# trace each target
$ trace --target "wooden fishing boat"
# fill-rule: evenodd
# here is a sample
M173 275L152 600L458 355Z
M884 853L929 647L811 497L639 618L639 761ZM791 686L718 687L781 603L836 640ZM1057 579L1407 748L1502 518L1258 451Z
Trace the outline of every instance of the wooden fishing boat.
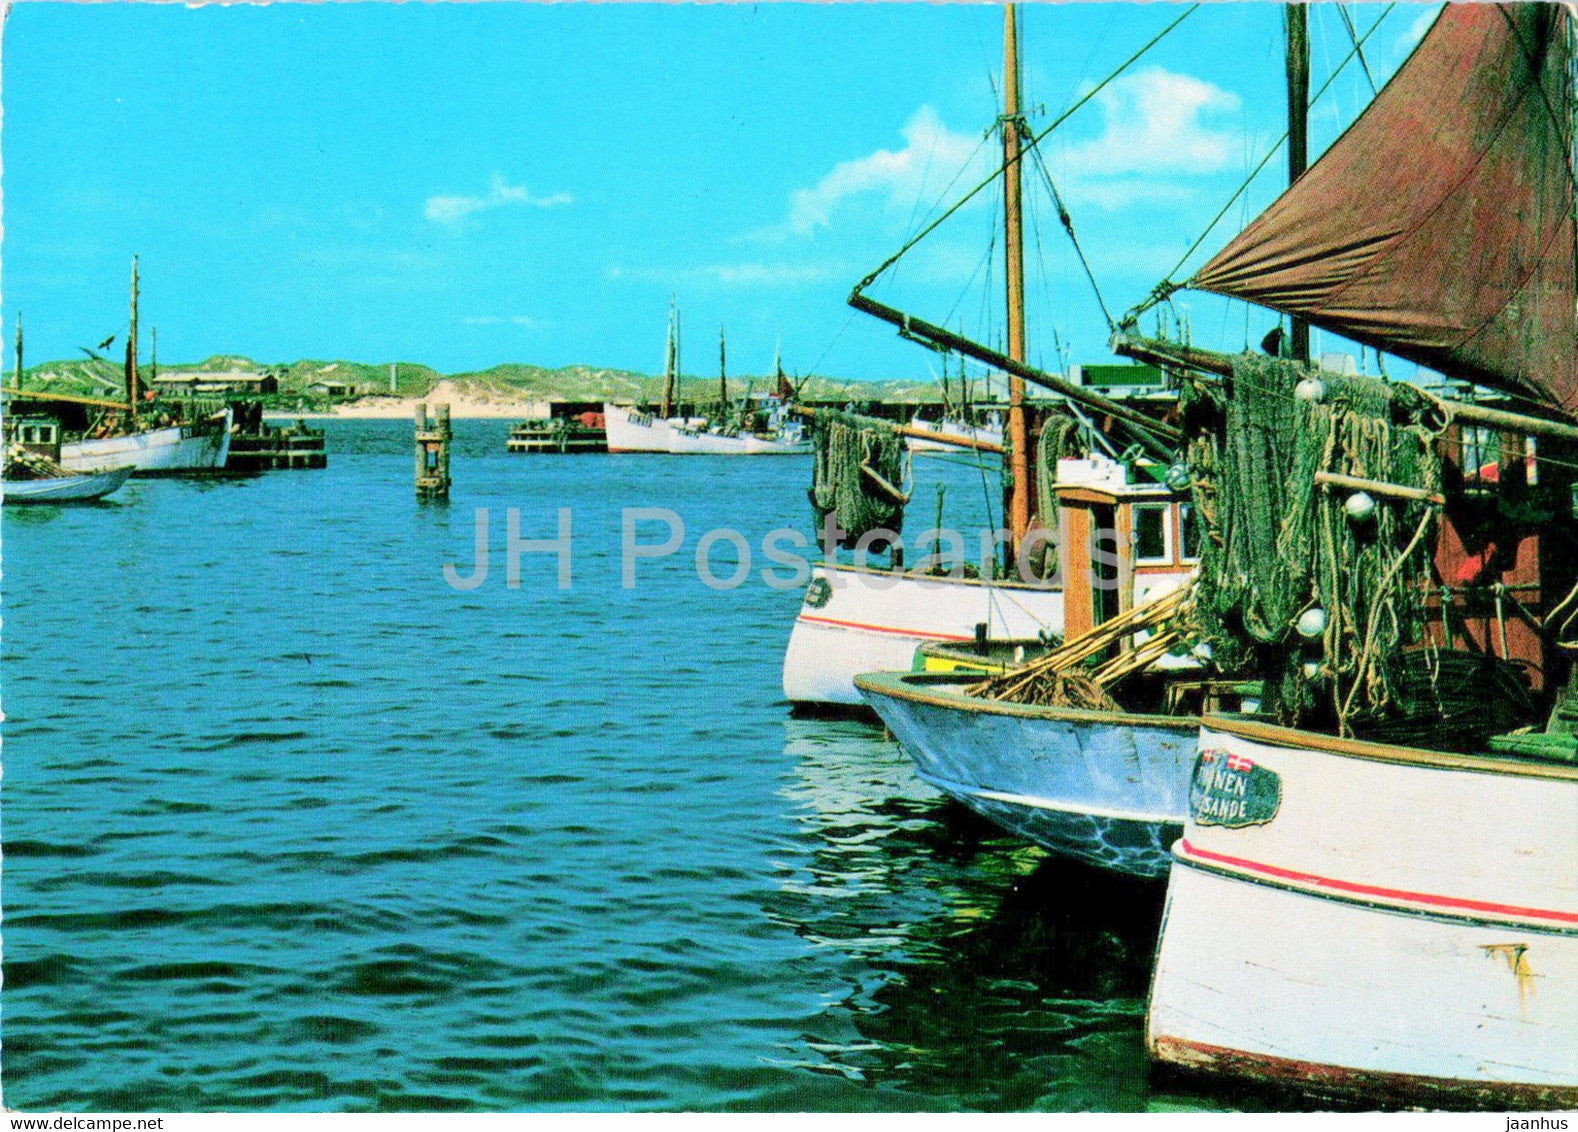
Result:
M680 425L671 428L667 435L668 453L679 455L720 455L737 456L760 455L803 455L810 452L810 443L800 422L789 420L782 404L769 408L767 425L761 432L743 428L730 429L716 428L710 429Z
M67 440L61 444L60 463L72 472L125 467L138 476L202 473L223 470L227 461L231 436L232 410L227 407L209 417L194 422L117 431L104 437Z
M1223 398L1236 447L1259 460L1222 473L1234 491L1255 473L1288 498L1259 524L1223 521L1222 558L1258 553L1233 633L1255 633L1278 723L1212 714L1202 724L1184 834L1176 845L1147 1023L1151 1055L1186 1068L1410 1104L1571 1107L1578 1102L1578 745L1571 734L1578 710L1570 611L1577 600L1571 505L1578 426L1578 350L1570 106L1571 18L1559 5L1446 5L1409 59L1349 130L1248 228L1194 274L1188 285L1245 300L1534 406L1533 415L1466 401L1438 401L1400 384L1345 388L1341 376L1305 370L1299 387L1237 381L1281 366L1119 336L1121 353L1236 379ZM1394 673L1422 661L1438 696L1497 715L1524 694L1538 697L1520 732L1485 733L1436 720L1413 739L1384 741L1356 729L1366 710L1381 722L1406 703L1393 695ZM1467 644L1490 671L1520 660L1532 686L1505 691L1488 681L1433 670L1434 648ZM1270 460L1274 446L1300 436L1328 442ZM1256 574L1293 579L1292 592L1278 593ZM1494 476L1480 464L1486 449L1496 452ZM1368 480L1361 460L1390 470Z
M126 345L124 402L20 389L22 341L20 323L17 332L16 378L13 387L0 392L14 410L18 404L55 413L57 423L69 416L74 418L74 434L58 435L49 457L69 472L95 472L126 468L136 475L192 474L224 470L228 457L233 421L232 411L228 406L200 419L181 419L182 407L167 408L146 400L138 364L138 264L134 256L131 272L129 328Z
M1578 764L1492 753L1469 756L1336 738L1228 717L1208 717L1201 728L1188 822L1176 847L1148 1017L1147 1041L1154 1057L1195 1070L1412 1102L1571 1109L1578 1104ZM1571 761L1576 749L1568 737L1550 748Z
M664 382L661 405L653 411L610 403L603 404L603 419L607 450L611 454L636 453L669 453L671 449L670 435L678 428L705 428L708 422L703 418L690 418L675 416L675 395L679 369L678 311L671 301L665 352Z
M72 473L60 465L60 425L53 418L9 416L4 423L5 461L3 480L3 502L10 504L40 503L48 504L95 501L117 490L132 473L129 467L90 473Z
M1169 847L1182 829L1201 698L1225 691L1201 678L1195 658L1166 651L1153 640L1152 655L1138 656L1153 621L1161 625L1177 615L1192 568L1185 509L1167 488L1065 485L1059 489L1060 528L1073 534L1070 546L1091 546L1088 532L1115 525L1114 558L1104 573L1090 557L1066 562L1063 593L1068 640L1029 667L1055 662L1061 651L1093 658L1114 655L1115 670L1155 670L1146 690L1129 701L1145 711L1112 709L1112 705L1058 706L992 697L977 673L869 673L855 676L856 687L915 762L922 778L999 824L1049 849L1100 867L1148 879L1166 875ZM998 682L1030 670L1023 665L1008 668Z
M1171 845L1181 831L1198 729L1198 717L1056 708L987 699L964 690L979 674L887 673L860 674L855 682L927 782L1005 828L1055 852L1099 867L1150 879L1166 875Z
M813 564L811 579L792 628L783 666L783 690L790 703L805 709L864 706L854 678L861 672L909 669L917 649L925 643L974 642L982 625L986 640L1035 638L1044 635L1060 636L1063 629L1063 594L1060 588L1025 582L916 574L897 574L867 566Z
M961 419L945 418L939 422L932 422L916 417L910 421L910 427L917 431L908 435L907 442L909 450L916 453L938 453L954 451L954 446L915 433L940 433L961 436L1003 445L1005 436L1003 424L999 415L992 412L983 424L971 424Z

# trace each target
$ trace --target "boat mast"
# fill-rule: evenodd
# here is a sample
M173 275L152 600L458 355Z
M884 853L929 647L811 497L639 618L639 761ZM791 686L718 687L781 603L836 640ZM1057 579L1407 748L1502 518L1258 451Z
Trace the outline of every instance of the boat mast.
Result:
M22 315L19 311L17 317L15 340L15 360L12 389L20 389L23 369L23 338Z
M1004 159L1005 247L1008 358L1022 365L1026 362L1020 157L1022 120L1019 102L1019 88L1016 4L1005 6L1004 57L1005 107L1001 121ZM1028 429L1024 405L1025 385L1023 377L1010 372L1007 379L1009 400L1008 429L1011 486L1008 507L1011 538L1010 552L1016 555L1029 527L1029 482Z
M728 398L726 379L726 353L724 329L720 324L719 357L720 361L719 384L719 406L720 426L726 413Z
M674 386L676 357L675 332L675 311L674 302L671 297L665 357L664 384L661 409L661 417L666 420L673 415Z
M137 417L140 394L137 368L138 350L137 340L138 324L138 258L134 255L132 265L130 295L130 313L129 330L126 349L125 380L130 417L134 423Z
M1307 169L1307 120L1309 96L1310 50L1307 26L1307 7L1302 3L1289 3L1285 6L1287 99L1288 105L1288 180L1290 187ZM1307 363L1310 359L1310 337L1308 321L1295 317L1291 321L1291 351L1294 359Z

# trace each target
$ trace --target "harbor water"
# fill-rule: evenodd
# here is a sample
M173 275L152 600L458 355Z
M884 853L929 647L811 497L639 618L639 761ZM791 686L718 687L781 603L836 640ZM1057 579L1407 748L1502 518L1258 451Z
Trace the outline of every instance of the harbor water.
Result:
M922 784L876 724L790 718L779 685L782 653L801 593L750 579L731 591L705 586L694 562L697 538L712 527L737 529L754 552L772 528L809 529L809 459L506 456L505 423L459 421L450 504L421 506L412 499L410 422L329 422L329 469L207 481L133 481L104 506L7 510L4 519L4 1104L24 1110L915 1109L1033 1110L1231 1108L1245 1099L1154 1078L1143 1054L1143 1013L1162 891L1067 865L984 825ZM918 460L911 528L930 526L940 476L951 522L977 526L995 500L969 458ZM621 587L621 510L668 507L687 527L677 553L637 561L633 588ZM520 510L520 538L553 538L559 507L572 511L572 579L559 590L555 555L522 554L518 587L507 584L506 509ZM489 509L490 576L470 591L445 582L446 562L470 574L476 508ZM732 574L728 540L714 546L712 572Z

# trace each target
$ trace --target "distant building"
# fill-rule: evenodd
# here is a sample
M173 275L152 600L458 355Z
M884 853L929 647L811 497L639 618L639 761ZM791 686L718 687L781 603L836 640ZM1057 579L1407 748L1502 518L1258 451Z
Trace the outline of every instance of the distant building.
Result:
M174 395L209 394L270 394L278 392L278 379L273 374L244 371L216 372L163 372L153 379L152 385L156 390Z
M311 395L332 400L350 399L358 396L358 388L355 384L347 382L319 379L308 384L305 388L305 392Z

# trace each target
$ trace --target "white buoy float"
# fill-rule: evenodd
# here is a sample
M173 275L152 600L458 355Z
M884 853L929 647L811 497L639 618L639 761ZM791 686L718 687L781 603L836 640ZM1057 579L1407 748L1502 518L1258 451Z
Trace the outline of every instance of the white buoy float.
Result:
M1323 635L1327 625L1327 615L1324 609L1318 606L1312 606L1304 611L1299 617L1296 624L1297 632L1307 639L1316 639Z
M1325 384L1319 379L1314 377L1307 377L1300 380L1295 386L1294 393L1295 398L1299 400L1314 403L1318 403L1323 400L1326 392Z
M1373 517L1376 507L1375 499L1366 491L1356 491L1348 497L1344 503L1344 509L1348 518L1355 523L1365 523Z

